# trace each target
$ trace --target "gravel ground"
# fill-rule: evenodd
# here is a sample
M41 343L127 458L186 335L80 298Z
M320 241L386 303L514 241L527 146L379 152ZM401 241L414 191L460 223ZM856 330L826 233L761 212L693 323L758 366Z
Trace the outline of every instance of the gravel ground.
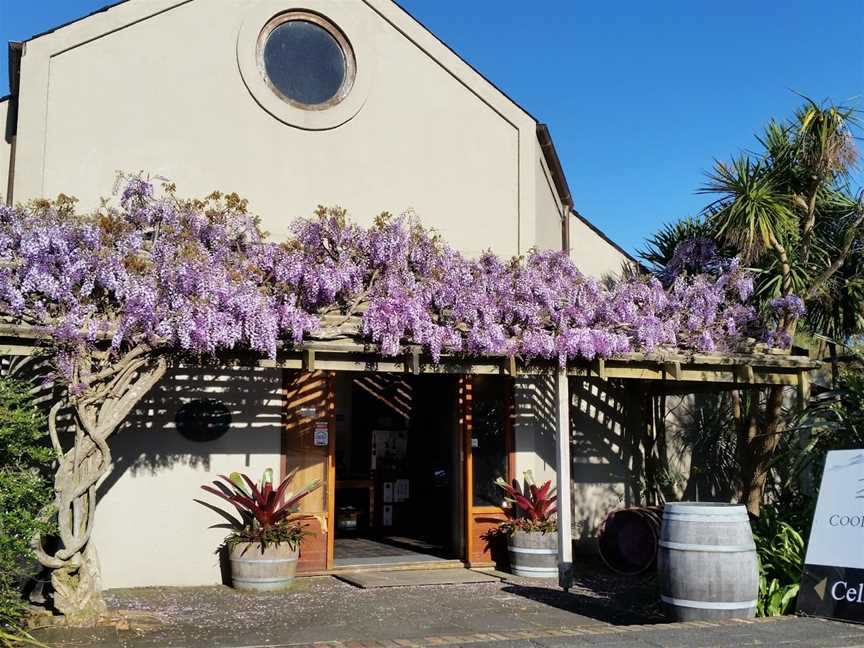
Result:
M33 634L57 648L85 646L124 646L139 648L154 646L244 646L407 639L529 629L548 629L615 624L643 624L661 621L652 578L622 578L587 566L579 568L576 586L566 594L552 581L516 578L502 573L502 582L480 584L360 589L332 577L298 578L292 591L281 594L245 594L223 586L186 588L163 587L110 590L105 595L113 617L94 629L38 628Z

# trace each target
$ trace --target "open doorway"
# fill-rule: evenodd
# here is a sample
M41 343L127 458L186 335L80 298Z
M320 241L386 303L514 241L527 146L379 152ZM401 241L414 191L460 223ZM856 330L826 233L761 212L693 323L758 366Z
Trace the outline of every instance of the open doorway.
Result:
M458 387L456 377L431 375L412 376L371 373L342 373L337 375L335 386L335 516L334 567L432 562L458 558L463 554L462 540L460 434L458 419Z

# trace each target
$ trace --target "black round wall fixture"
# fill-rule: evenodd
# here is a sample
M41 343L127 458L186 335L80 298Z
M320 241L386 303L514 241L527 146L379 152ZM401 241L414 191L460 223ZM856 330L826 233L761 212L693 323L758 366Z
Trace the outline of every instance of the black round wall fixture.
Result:
M175 423L180 434L188 440L196 442L209 442L214 441L223 436L228 431L231 421L231 413L222 401L214 398L207 398L192 401L181 406L175 415Z

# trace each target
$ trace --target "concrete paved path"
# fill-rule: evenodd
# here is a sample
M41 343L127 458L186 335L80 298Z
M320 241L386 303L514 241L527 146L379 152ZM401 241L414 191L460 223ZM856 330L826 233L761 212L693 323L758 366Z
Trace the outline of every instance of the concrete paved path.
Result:
M194 648L271 648L303 645L336 648L398 648L469 645L484 648L590 646L600 645L638 648L780 646L864 647L864 627L812 619L788 618L725 623L663 624L657 608L652 582L583 572L577 588L566 594L549 582L511 578L491 583L360 589L332 578L301 579L292 593L253 596L222 587L186 588L148 588L108 591L107 597L112 613L112 621L91 629L47 627L35 629L33 635L55 648L112 647L135 648L177 647Z

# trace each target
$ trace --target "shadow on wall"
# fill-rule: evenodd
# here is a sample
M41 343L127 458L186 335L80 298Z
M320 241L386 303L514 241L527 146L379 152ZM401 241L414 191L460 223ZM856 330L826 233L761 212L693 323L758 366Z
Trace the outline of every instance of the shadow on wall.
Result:
M570 379L571 471L574 523L574 538L583 549L594 551L593 543L597 527L608 512L619 507L640 504L638 476L641 472L642 458L638 435L627 426L627 411L628 393L622 381L591 379Z
M547 479L554 479L556 460L557 416L557 407L556 384L553 376L542 376L521 377L516 381L514 393L514 426L517 437L517 449L534 452L533 470L535 479L541 482Z
M181 466L209 473L213 455L235 455L240 461L235 469L241 470L250 466L254 455L273 454L281 429L281 372L250 368L194 368L171 369L133 412L110 440L114 468L98 489L99 501L128 472L132 477L152 476Z

